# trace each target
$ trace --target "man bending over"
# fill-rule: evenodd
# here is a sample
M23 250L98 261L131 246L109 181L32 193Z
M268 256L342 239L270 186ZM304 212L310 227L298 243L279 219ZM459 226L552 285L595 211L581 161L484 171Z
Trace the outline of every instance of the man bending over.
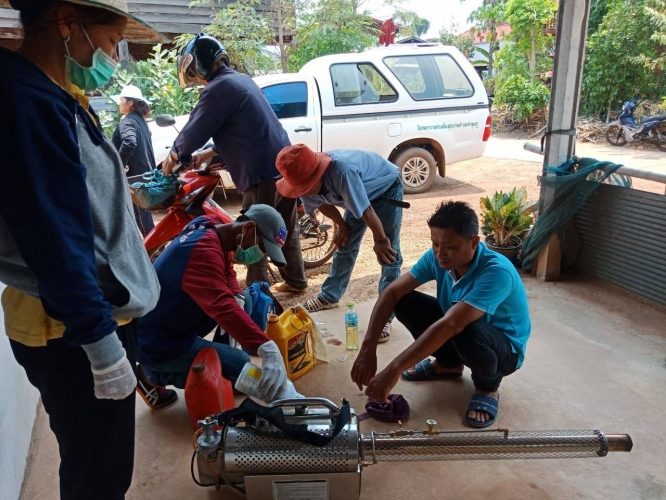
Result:
M169 384L184 389L191 364L202 348L211 347L216 350L221 362L223 376L234 384L250 357L241 350L219 342L209 342L204 337L219 325L245 348L261 355L263 372L259 384L259 398L271 402L287 383L287 375L279 349L254 322L244 310L244 297L233 268L233 262L249 265L259 262L266 254L277 267L287 264L281 249L288 234L284 221L275 208L255 203L234 222L225 225L217 215L205 215L193 220L154 262L161 289L158 304L153 311L139 320L138 327L139 392L148 404L160 397L163 387Z

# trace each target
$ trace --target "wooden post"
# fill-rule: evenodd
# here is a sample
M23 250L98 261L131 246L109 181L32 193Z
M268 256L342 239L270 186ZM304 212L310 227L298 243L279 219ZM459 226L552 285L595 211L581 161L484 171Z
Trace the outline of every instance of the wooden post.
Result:
M281 1L277 1L277 11L278 33L278 41L280 52L281 65L283 73L288 73L287 59L285 51L286 50L284 40L284 32L282 14L282 9L283 5Z
M547 131L549 132L575 130L580 99L580 92L584 60L585 45L591 0L560 0L559 5L555 55ZM557 133L547 135L543 168L543 174L547 176L547 167L560 165L573 156L575 149L575 136ZM560 276L561 254L560 241L556 234L541 252L536 261L536 275L543 280L555 280ZM541 209L554 197L553 189L542 186L540 196L540 205Z
M126 71L130 70L130 55L127 41L123 39L119 42L118 47L118 54L120 62L120 68Z

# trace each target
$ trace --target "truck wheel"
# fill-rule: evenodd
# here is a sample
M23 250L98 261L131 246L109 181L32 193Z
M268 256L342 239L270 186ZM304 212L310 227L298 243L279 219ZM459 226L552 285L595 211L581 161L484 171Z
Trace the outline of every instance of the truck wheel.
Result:
M437 171L436 160L428 151L422 148L412 147L400 153L393 161L400 169L404 185L404 192L408 194L413 194L425 192L432 186L436 179Z

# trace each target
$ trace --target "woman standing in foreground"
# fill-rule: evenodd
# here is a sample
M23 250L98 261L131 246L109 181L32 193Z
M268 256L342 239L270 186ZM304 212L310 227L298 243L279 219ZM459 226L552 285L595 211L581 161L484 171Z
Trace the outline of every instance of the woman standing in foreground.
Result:
M0 6L19 9L24 30L23 44L17 52L0 49L0 107L11 125L0 134L0 149L4 156L0 172L7 188L0 200L0 281L7 285L2 297L6 329L15 358L39 392L60 449L60 497L66 500L122 500L131 482L133 468L135 387L134 358L136 341L132 319L143 315L155 306L160 288L135 226L123 166L113 145L106 139L83 91L105 86L117 65L116 49L126 30L140 40L160 40L160 35L128 14L125 0L9 0L0 0Z

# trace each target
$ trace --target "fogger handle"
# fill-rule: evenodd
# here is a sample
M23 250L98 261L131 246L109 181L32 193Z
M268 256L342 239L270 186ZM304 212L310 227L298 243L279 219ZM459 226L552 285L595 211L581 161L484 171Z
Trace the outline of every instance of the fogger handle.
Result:
M316 406L322 406L328 408L332 414L339 414L342 409L330 400L325 398L315 398L311 397L309 398L297 398L277 400L268 405L269 408L282 407L293 407Z

